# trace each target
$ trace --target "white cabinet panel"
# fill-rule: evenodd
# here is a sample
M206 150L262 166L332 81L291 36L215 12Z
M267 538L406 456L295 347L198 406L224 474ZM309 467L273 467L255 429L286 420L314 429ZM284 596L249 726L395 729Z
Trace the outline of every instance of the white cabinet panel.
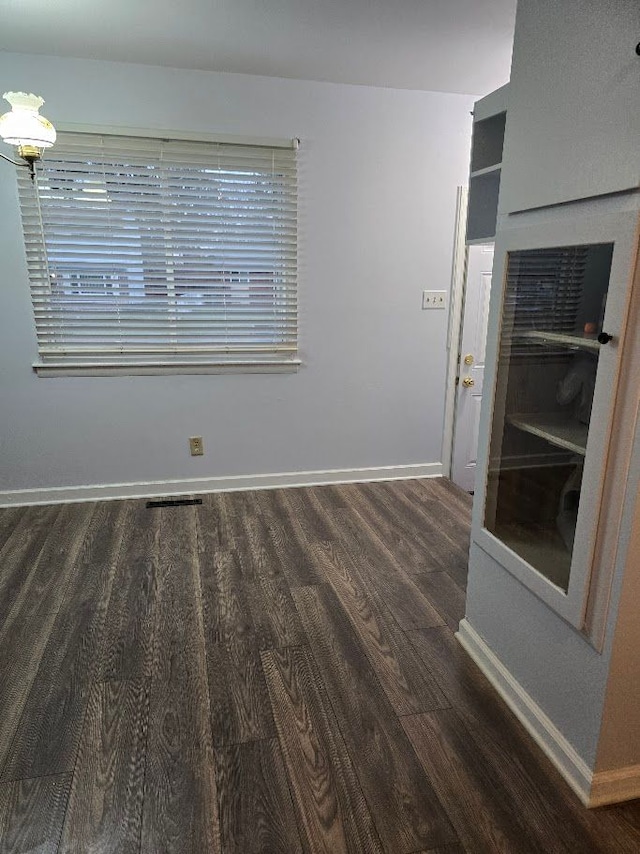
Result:
M640 183L640 58L635 51L640 38L640 1L629 0L519 0L502 169L500 212L507 213L636 188Z

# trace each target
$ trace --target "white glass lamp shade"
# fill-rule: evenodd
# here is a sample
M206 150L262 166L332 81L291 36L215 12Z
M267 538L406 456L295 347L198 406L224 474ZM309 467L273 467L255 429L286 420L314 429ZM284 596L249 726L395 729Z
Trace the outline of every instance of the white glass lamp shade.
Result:
M0 116L0 136L6 143L23 148L32 148L43 149L52 146L57 138L55 129L49 120L39 114L40 107L44 104L44 100L38 96L21 92L6 92L3 97L11 104L12 110Z

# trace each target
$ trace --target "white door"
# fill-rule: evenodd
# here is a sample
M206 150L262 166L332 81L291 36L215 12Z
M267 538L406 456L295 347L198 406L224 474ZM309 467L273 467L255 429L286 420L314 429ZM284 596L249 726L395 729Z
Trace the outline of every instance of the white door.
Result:
M454 482L468 492L473 492L476 472L480 412L483 389L485 356L489 301L493 261L493 244L468 246L468 254L460 349L458 364L451 477Z

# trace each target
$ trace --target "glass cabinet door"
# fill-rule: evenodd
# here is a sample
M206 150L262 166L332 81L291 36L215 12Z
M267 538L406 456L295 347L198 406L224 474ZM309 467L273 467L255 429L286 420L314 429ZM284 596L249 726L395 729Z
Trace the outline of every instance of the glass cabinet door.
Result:
M613 243L512 251L507 254L503 309L491 433L483 526L561 591L568 591L595 382L603 336L603 322L612 262Z

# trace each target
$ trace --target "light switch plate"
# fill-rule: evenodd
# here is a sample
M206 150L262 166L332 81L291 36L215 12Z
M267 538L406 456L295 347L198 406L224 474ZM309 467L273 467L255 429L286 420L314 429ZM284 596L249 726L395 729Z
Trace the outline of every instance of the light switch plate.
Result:
M430 309L445 309L447 305L447 292L443 290L438 290L430 291L424 290L422 298L422 306L423 310Z

